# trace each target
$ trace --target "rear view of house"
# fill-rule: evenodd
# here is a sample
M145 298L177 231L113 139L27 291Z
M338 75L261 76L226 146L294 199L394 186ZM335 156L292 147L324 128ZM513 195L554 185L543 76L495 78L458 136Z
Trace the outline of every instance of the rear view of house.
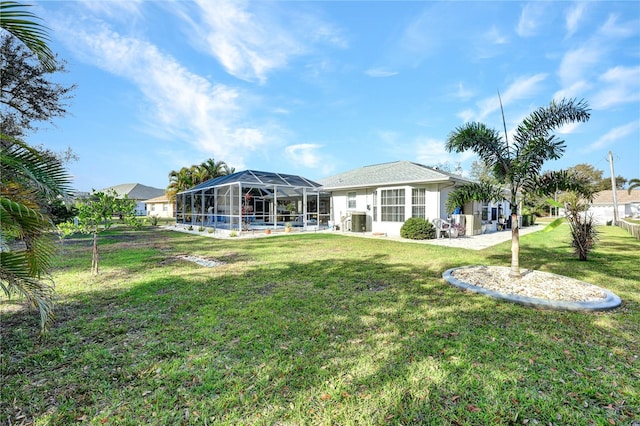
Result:
M335 225L349 231L383 233L399 237L402 225L410 217L420 217L430 220L436 218L447 218L450 212L446 211L445 204L449 194L455 187L470 181L462 177L409 161L399 161L367 166L319 180L323 190L331 194L332 208L332 220Z

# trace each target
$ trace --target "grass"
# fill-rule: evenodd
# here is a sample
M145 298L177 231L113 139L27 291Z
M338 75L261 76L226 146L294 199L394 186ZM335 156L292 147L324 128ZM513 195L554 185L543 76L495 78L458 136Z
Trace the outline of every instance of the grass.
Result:
M522 237L521 265L582 279L612 290L624 300L621 309L602 313L575 313L537 310L459 291L440 278L447 268L471 264L509 264L510 243L479 251L322 234L305 234L275 238L219 240L147 228L139 232L115 229L101 238L101 276L90 277L91 240L83 238L66 242L56 268L57 321L47 338L38 339L37 314L17 309L13 302L0 301L2 317L0 423L11 424L223 424L290 425L469 424L634 424L640 420L640 294L640 243L617 227L601 227L601 241L587 263L572 258L566 226L549 233L535 233ZM209 269L178 258L185 253L224 261L226 265Z

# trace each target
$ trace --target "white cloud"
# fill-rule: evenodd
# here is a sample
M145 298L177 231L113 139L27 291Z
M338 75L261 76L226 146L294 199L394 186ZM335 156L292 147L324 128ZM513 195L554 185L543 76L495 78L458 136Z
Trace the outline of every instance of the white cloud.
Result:
M475 113L474 111L470 109L466 109L455 115L460 118L465 123L473 121L474 115L475 117Z
M111 19L118 19L122 21L126 20L130 22L132 16L141 17L142 14L140 9L144 0L118 0L106 1L85 0L81 1L84 6L95 14L109 17Z
M454 95L455 97L463 100L467 100L474 96L474 92L471 90L465 88L462 82L459 82L458 84L456 93Z
M189 71L173 58L161 52L153 44L116 33L104 26L93 25L89 31L70 26L57 28L56 33L66 37L67 46L76 52L86 62L131 82L142 94L140 109L145 109L145 118L148 132L167 140L186 141L199 151L224 159L228 164L242 164L246 153L255 149L267 142L267 131L244 123L245 108L242 102L246 96L235 88L219 84L212 84L206 79Z
M529 37L537 34L541 23L545 21L545 7L544 2L532 2L526 4L522 10L521 15L516 30L517 34L522 37Z
M190 31L195 34L194 38L200 44L205 44L205 49L220 62L228 73L242 80L264 83L270 72L287 67L291 59L311 52L313 44L325 43L342 48L348 45L337 29L311 14L296 14L289 8L281 7L276 3L269 3L238 1L219 1L197 0L198 11L181 13L182 18L191 25Z
M603 53L596 43L590 43L589 45L573 50L568 51L562 58L558 73L563 87L571 86L577 82L584 79L585 74L590 74L595 66L600 63Z
M557 133L562 134L571 134L580 126L580 122L570 122L572 123L567 123L563 125L556 130Z
M371 77L377 78L384 77L389 77L394 76L398 74L398 72L394 71L390 71L378 68L374 69L369 69L365 71L365 74Z
M490 30L485 33L483 38L488 42L494 45L499 45L508 43L508 38L498 30L496 26L492 26Z
M565 17L565 21L567 32L567 37L571 37L578 29L578 26L583 15L587 3L581 2L576 2L567 12Z
M640 101L640 66L632 67L627 67L619 66L607 70L599 79L602 88L592 97L592 105L594 109L603 109L620 104Z
M577 81L568 87L563 88L554 93L553 99L570 98L584 98L587 91L593 87L584 80L579 80L581 81Z
M285 157L299 169L318 169L322 175L328 175L334 171L334 162L330 160L330 156L321 151L324 145L309 143L304 144L298 144L287 146L285 149Z
M322 146L318 144L298 144L285 147L286 156L299 167L316 168L320 163L320 157L317 152Z
M502 104L506 106L518 100L530 98L540 91L540 84L547 78L547 74L543 73L539 73L531 76L524 76L517 79L501 94ZM492 113L500 109L500 101L497 95L486 98L478 102L479 110L475 121L483 121Z
M634 121L625 125L617 127L612 129L582 151L585 152L590 152L605 148L613 144L617 141L626 137L637 131L640 125L640 121Z
M440 163L449 163L453 164L459 162L464 162L476 155L472 151L468 151L461 153L451 153L446 150L445 143L444 141L429 138L417 139L413 144L415 155L417 162L428 165L434 165Z
M637 21L619 22L618 16L614 14L610 14L606 22L599 28L599 32L602 36L614 38L625 38L633 35L638 33Z

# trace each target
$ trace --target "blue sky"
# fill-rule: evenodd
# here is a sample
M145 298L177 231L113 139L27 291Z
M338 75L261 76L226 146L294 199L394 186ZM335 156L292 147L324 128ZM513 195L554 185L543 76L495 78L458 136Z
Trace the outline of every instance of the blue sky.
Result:
M57 77L61 82L78 84L69 115L31 136L29 140L59 151L71 146L81 159L70 165L76 189L85 190L132 182L165 188L169 171L210 159L223 160L238 170L253 169L298 174L314 180L366 165L407 159L429 165L459 163L468 174L474 154L450 154L443 147L448 134L466 121L481 121L499 130L502 126L497 91L501 93L509 131L530 112L556 98L568 97L588 100L593 113L589 122L560 129L559 134L568 144L563 159L545 164L545 169L558 169L588 162L609 175L608 151L612 151L616 174L629 178L640 177L640 2L296 2L136 1L35 2L34 10L51 30L51 48L67 62L68 73Z

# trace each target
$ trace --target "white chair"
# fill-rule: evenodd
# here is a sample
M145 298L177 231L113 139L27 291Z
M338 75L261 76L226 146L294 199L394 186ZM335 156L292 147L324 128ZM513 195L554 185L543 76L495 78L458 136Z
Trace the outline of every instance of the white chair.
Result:
M443 219L439 218L436 218L432 220L432 224L433 224L436 230L436 238L440 238L443 233L450 238L451 238L451 223Z

